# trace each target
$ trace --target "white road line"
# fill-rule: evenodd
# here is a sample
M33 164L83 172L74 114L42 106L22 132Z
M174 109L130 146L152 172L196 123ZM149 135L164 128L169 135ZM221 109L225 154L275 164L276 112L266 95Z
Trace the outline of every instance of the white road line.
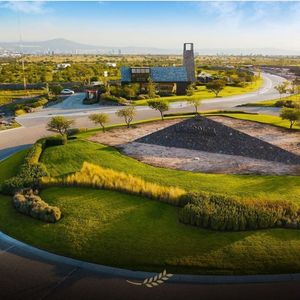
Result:
M6 253L7 252L11 249L15 247L15 245L13 245L3 250L0 250L0 254Z

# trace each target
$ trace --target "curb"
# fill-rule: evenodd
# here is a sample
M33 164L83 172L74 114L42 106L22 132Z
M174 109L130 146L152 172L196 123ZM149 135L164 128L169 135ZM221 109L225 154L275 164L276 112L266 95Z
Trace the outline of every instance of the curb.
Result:
M86 262L71 258L54 254L34 247L19 241L7 235L0 231L0 240L4 241L22 250L51 262L74 266L86 270L102 274L102 275L118 277L126 279L130 279L143 280L158 274L157 273L149 272L136 271L118 268ZM219 275L192 275L176 274L167 282L180 283L210 284L225 284L258 283L288 282L295 281L300 281L300 273L296 273L294 274L281 274L259 275L232 275L234 276L226 275L227 276Z

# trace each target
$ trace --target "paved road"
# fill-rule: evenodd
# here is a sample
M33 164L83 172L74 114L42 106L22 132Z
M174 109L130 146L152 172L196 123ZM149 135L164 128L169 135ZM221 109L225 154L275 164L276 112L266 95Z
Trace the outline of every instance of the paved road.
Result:
M94 112L104 112L110 114L110 124L123 123L122 119L116 117L115 112L121 107L113 106L100 106L96 104L89 106L82 105L83 94L76 94L66 99L63 103L41 110L40 112L28 114L17 118L17 121L23 126L20 128L0 132L0 160L6 157L16 151L33 143L39 138L50 134L45 127L47 122L53 115L63 115L75 120L76 127L89 128L95 126L88 120L88 115ZM267 74L263 74L264 80L264 85L259 91L243 95L216 99L204 100L201 106L200 110L233 109L241 109L234 107L240 104L277 98L278 94L274 87L285 79L278 76ZM158 117L158 113L146 107L137 107L137 115L135 120L139 120ZM170 113L191 111L192 109L186 102L172 103ZM272 113L270 110L264 113Z
M126 280L118 275L112 275L63 262L53 260L40 256L35 252L30 251L22 246L0 236L0 299L28 299L32 300L39 299L165 299L280 299L300 299L300 281L266 283L206 284L179 283L171 282L152 289L139 286L129 285ZM16 151L27 146L32 143L38 138L48 134L45 125L48 119L54 115L64 115L74 118L78 126L87 127L93 126L86 117L90 113L96 111L104 111L111 114L111 123L121 122L115 115L116 107L100 107L96 105L92 107L82 107L78 102L83 97L79 94L71 97L63 104L46 109L40 112L20 117L18 121L22 124L22 128L0 133L0 160ZM282 78L275 76L264 74L265 80L265 86L258 92L246 95L213 100L204 101L201 109L228 109L243 103L276 98L277 95L273 88ZM137 119L142 119L158 116L155 112L145 107L140 107L138 112ZM184 103L175 103L172 108L172 112L187 111L191 109ZM271 111L266 113L277 113Z

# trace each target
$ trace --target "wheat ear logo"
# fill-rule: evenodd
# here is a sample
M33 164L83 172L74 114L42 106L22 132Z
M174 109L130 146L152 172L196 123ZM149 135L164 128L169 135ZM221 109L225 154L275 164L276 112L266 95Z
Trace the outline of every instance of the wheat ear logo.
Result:
M163 272L159 273L159 274L149 278L147 278L142 282L134 282L127 280L128 283L133 285L144 286L148 287L149 288L155 287L162 284L169 279L174 275L166 272L168 271L164 270Z

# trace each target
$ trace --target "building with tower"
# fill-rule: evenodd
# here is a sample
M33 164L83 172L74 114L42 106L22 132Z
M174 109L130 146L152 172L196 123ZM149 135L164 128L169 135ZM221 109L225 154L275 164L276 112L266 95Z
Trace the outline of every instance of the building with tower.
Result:
M189 85L195 81L195 71L194 50L193 43L185 43L183 50L183 65L174 67L121 67L121 84L139 83L141 88L147 89L147 85L150 79L155 83L159 92L163 94L167 94L174 93L172 94L182 95L186 94L186 90Z

